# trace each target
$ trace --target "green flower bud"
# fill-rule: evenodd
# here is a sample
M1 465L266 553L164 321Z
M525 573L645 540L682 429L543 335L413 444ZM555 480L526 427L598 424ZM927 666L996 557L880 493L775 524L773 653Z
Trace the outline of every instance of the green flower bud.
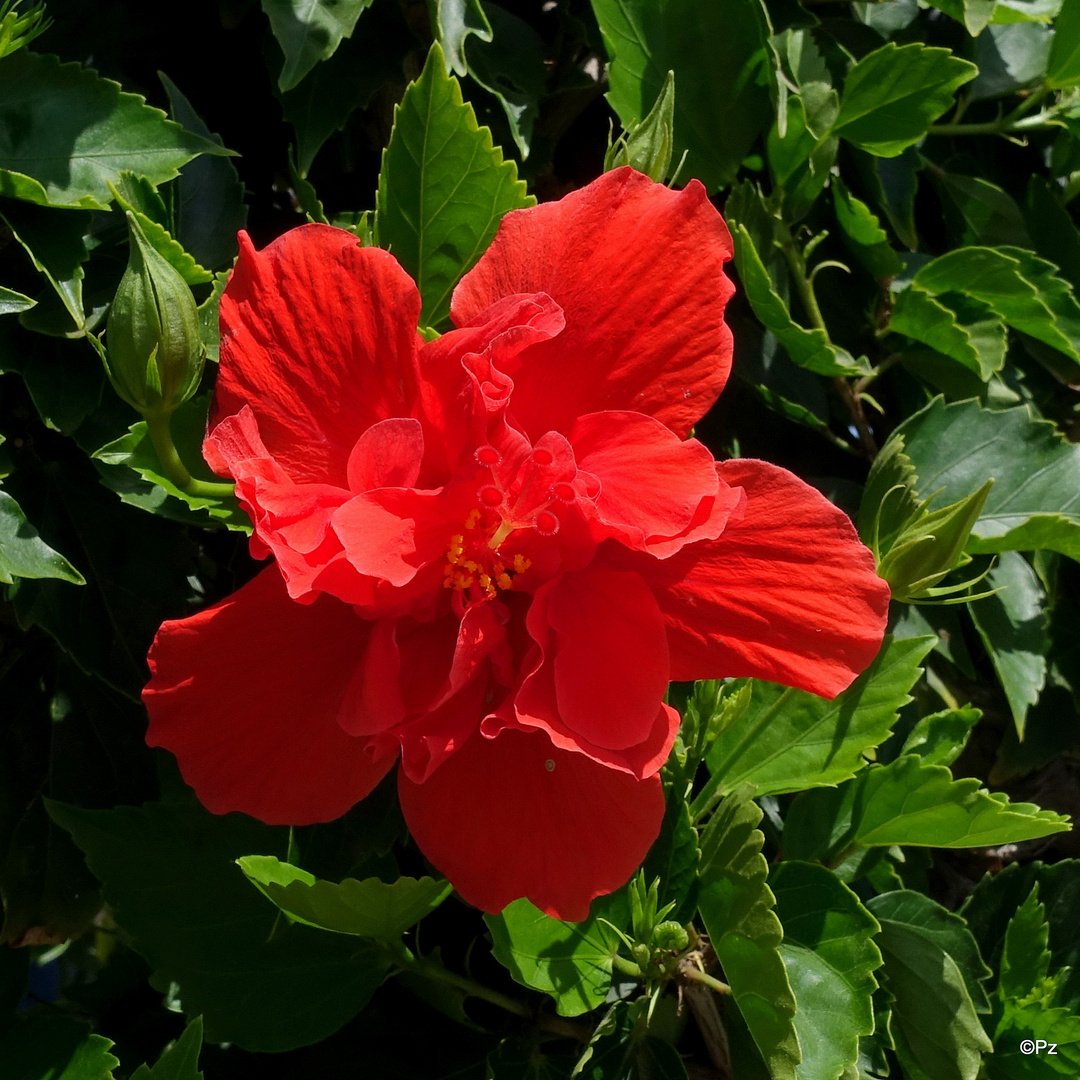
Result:
M130 237L128 266L122 278L108 317L106 339L106 371L118 395L144 415L168 415L197 391L206 357L200 338L196 304L190 290L178 271L149 243L133 213L126 214Z
M686 930L679 922L669 920L660 923L655 929L653 937L653 944L655 948L681 952L687 948L689 938Z

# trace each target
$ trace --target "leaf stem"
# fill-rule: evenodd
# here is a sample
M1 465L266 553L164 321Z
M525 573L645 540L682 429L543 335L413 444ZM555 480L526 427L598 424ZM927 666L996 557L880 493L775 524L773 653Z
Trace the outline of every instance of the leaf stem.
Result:
M207 482L193 478L180 457L172 438L170 427L170 413L153 413L144 416L148 431L164 476L180 490L190 496L204 498L224 498L234 494L235 484Z
M612 966L621 973L630 977L638 979L642 979L644 976L638 964L623 957L615 954L612 958Z
M1041 112L1034 116L1027 116L1029 112L1052 92L1050 87L1043 85L1026 96L1017 107L1007 114L1000 116L995 120L975 123L959 123L955 122L933 125L929 129L929 135L959 135L1006 134L1040 129L1055 125L1056 113L1054 108Z
M729 995L733 993L729 985L694 966L688 964L680 968L680 973L685 979L700 983L722 994Z

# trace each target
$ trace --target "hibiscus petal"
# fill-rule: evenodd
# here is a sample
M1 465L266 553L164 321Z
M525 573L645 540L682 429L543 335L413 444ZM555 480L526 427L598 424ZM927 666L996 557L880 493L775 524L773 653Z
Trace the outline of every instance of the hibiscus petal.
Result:
M523 895L553 917L574 921L586 919L590 901L623 885L645 856L659 832L665 808L659 777L641 781L576 754L556 749L545 734L505 730L492 740L476 734L420 785L399 774L399 798L410 831L426 857L445 874L465 900L492 914Z
M250 404L267 449L295 480L345 485L348 458L359 434L382 419L413 414L418 394L417 354L421 341L416 329L421 302L414 283L390 254L375 248L361 248L356 236L343 230L313 223L290 231L259 253L242 233L240 256L221 300L221 357L210 426Z
M678 193L626 168L610 172L561 200L506 214L492 245L456 288L451 309L455 325L466 325L502 296L518 293L546 292L563 309L567 326L554 340L529 347L514 368L503 369L515 380L512 413L533 438L550 429L569 431L576 416L608 409L628 409L652 415L683 436L712 404L726 381L731 361L731 336L723 322L723 309L734 288L721 270L732 254L730 234L697 180Z
M659 421L638 413L615 411L580 416L569 436L579 467L598 477L601 489L595 504L600 521L608 527L607 532L632 548L653 551L653 539L678 537L698 521L708 522L710 539L719 535L727 518L724 513L710 513L722 488L724 509L733 510L741 498L719 482L711 452L695 439L681 440ZM667 555L681 546L668 544L664 546ZM697 529L695 538L703 538Z
M668 625L673 680L735 676L750 676L778 682L831 698L846 688L871 661L880 647L888 612L889 588L876 574L872 553L861 544L848 517L817 491L784 469L757 460L732 460L717 467L722 480L745 489L747 500L742 521L729 522L719 539L689 545L665 561L650 562L640 555L622 554L612 545L605 554L617 565L632 565L651 584Z
M368 741L347 735L336 720L350 680L364 653L370 626L347 605L325 596L306 606L290 601L278 568L270 566L250 583L218 605L189 618L162 624L148 658L153 678L142 694L151 719L146 742L175 753L184 777L207 808L216 814L241 811L271 824L307 824L335 819L368 794L393 765L393 754L373 762Z
M373 425L358 439L350 454L348 465L348 484L352 491L358 493L381 487L413 487L419 475L424 451L424 437L420 422L412 418L391 418Z

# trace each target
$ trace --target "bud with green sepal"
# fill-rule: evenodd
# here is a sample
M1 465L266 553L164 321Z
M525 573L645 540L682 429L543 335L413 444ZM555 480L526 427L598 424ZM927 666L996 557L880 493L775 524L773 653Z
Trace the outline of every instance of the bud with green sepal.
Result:
M966 592L985 575L957 584L935 588L951 571L971 561L964 549L971 531L978 520L993 483L992 479L964 498L935 510L930 509L937 492L922 500L917 493L918 476L905 451L903 437L894 433L876 459L869 475L859 514L859 535L876 556L878 574L889 584L894 600L916 604L960 604L992 594L987 592L972 596Z
M657 99L648 115L638 123L634 124L606 150L604 166L605 171L628 165L657 182L663 181L670 168L673 150L674 106L674 73L669 70Z

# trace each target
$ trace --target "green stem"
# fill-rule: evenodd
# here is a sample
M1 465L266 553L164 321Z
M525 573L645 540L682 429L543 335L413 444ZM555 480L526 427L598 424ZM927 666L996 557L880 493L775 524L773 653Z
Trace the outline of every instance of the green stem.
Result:
M682 976L691 981L697 982L709 987L719 993L731 995L732 991L730 986L722 981L688 964L681 971Z
M632 961L628 960L621 956L616 955L612 957L612 966L621 973L633 978L640 979L644 977L643 973L638 965Z
M1053 109L1042 112L1035 116L1027 116L1029 112L1052 92L1051 88L1042 86L1030 94L1011 112L992 121L973 123L949 123L933 125L929 128L929 133L935 135L958 135L1005 134L1035 130L1050 126L1055 117L1055 113Z
M235 488L234 484L207 482L193 478L181 459L173 441L170 428L170 414L156 413L144 417L163 475L181 491L194 497L209 498L223 498L233 495Z

